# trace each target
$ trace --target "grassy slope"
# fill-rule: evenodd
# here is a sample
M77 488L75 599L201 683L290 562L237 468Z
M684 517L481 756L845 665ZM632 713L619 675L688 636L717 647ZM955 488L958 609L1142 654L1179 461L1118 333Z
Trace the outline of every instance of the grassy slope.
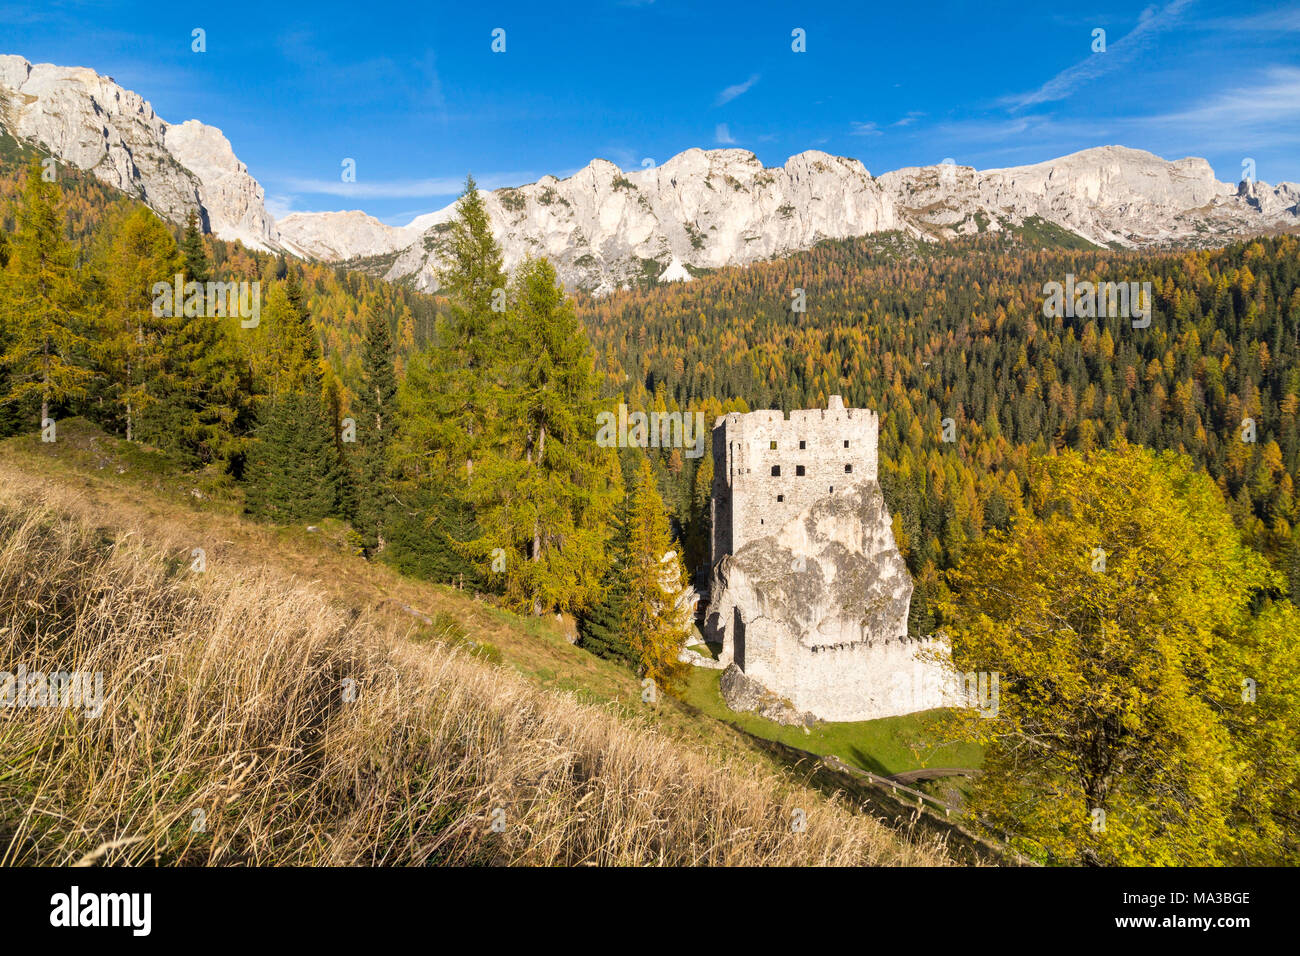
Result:
M979 749L967 746L933 746L927 732L936 716L927 714L860 723L822 724L807 734L758 717L730 712L717 694L718 671L695 670L681 702L665 699L654 709L642 703L638 679L626 669L570 645L563 624L550 617L520 617L454 588L408 578L382 564L367 562L350 551L341 524L327 521L312 533L305 526L271 526L244 519L239 495L227 479L205 474L183 474L162 454L112 438L86 422L75 419L59 423L58 442L43 445L33 434L0 441L0 482L22 485L40 484L76 494L84 514L97 524L134 531L188 563L192 548L204 548L208 566L273 567L321 587L349 606L383 615L418 638L430 629L400 609L403 604L433 618L443 613L458 620L476 643L488 646L505 664L542 688L568 693L580 701L612 705L622 716L648 722L683 740L727 754L745 752L764 762L745 734L772 739L819 754L834 754L849 763L884 775L925 767L979 766Z
M76 672L100 675L103 696L89 705L15 707L0 718L0 864L279 865L360 864L878 865L943 863L947 858L929 841L910 841L837 798L828 799L740 753L721 760L611 711L537 688L531 681L440 641L412 643L404 626L330 598L319 585L298 583L280 570L220 561L199 575L170 547L159 553L138 532L114 530L90 521L84 493L6 470L0 489L0 660L25 664L29 673Z

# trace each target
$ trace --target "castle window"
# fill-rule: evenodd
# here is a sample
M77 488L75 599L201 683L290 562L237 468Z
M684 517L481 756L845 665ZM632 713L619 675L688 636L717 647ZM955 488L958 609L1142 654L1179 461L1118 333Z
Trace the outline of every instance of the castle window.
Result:
M779 477L781 473L780 465L771 466L771 475L775 477Z
M852 473L852 464L845 464L844 469L845 473Z
M843 445L844 449L849 447L849 442L846 438L846 440L844 440Z
M778 496L777 494L777 502L783 502L784 500L784 496L783 494L779 494Z
M769 444L770 450L777 450L777 442L773 439Z
M801 465L796 465L796 475L801 476L805 475L805 466Z
M802 451L802 449L806 449L806 441L804 440L800 440L799 443L799 447Z
M832 493L833 493L834 490L834 486L830 486L829 488L829 492Z

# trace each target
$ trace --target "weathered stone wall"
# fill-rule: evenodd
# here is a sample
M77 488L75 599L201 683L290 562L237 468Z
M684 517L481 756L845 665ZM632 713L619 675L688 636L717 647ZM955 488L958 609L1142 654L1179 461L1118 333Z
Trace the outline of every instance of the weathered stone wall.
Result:
M816 501L877 478L878 414L868 409L846 409L838 396L831 396L828 409L794 410L787 417L779 410L766 410L720 416L713 429L714 458L712 563L740 550L746 543L772 533Z

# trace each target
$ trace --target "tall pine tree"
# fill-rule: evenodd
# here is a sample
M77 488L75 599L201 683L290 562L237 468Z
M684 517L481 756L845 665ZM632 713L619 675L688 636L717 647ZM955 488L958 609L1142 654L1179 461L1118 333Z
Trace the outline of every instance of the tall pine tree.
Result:
M620 661L635 669L640 666L640 659L629 640L626 628L626 620L630 600L631 584L627 571L630 555L630 500L625 493L621 469L615 469L618 508L612 522L610 545L610 562L599 598L579 616L579 646L603 658Z
M142 425L152 443L175 451L191 464L232 461L247 449L254 409L252 372L241 359L234 336L248 333L227 297L225 315L217 315L216 302L209 298L204 309L174 309L164 326L156 390L158 399L142 417ZM192 216L180 251L186 278L204 284L212 277L205 248Z
M276 522L336 515L340 497L336 427L323 398L324 380L319 343L295 269L290 266L285 282L274 290L262 317L269 325L275 349L271 391L259 408L253 445L248 455L246 500L250 513Z
M147 208L123 203L110 223L94 263L102 278L99 314L101 327L96 346L97 360L109 384L107 393L115 414L104 424L124 432L127 441L140 440L139 420L151 404L159 401L157 375L166 352L162 344L169 324L177 320L154 307L153 285L162 281L170 287L182 263L172 232ZM172 303L171 312L182 312L182 303Z
M623 621L626 640L636 654L642 676L651 678L663 691L676 692L691 666L677 659L691 628L690 609L684 606L687 583L680 556L674 549L668 518L649 457L643 457L632 488L627 525L627 555L624 569L628 592Z
M84 296L76 275L77 251L66 238L58 185L44 180L39 162L32 158L17 213L17 228L12 241L2 304L6 349L0 360L7 370L8 382L0 403L39 403L39 424L48 419L56 406L84 396L93 377L88 354L91 344L85 333Z
M356 399L356 510L355 525L368 552L382 548L384 516L389 493L388 455L396 422L395 412L396 382L394 349L388 317L373 307L366 318L366 338L363 346L361 380Z
M470 486L470 498L485 534L473 544L480 560L493 553L506 555L506 592L515 604L536 614L548 609L575 611L594 599L607 563L606 550L613 502L609 474L616 466L612 450L599 448L595 441L598 384L591 349L551 264L538 258L521 263L511 284L507 329L498 336L504 355L513 357L500 388L503 427L485 449Z

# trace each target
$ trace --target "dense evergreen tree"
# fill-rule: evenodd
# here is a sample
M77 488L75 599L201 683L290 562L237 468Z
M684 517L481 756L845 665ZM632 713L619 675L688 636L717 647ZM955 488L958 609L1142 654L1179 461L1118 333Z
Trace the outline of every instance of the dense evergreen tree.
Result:
M636 655L641 675L651 679L662 689L671 693L678 690L691 666L677 659L690 629L691 621L680 605L686 586L686 579L680 556L674 547L667 514L657 486L654 470L648 458L643 458L631 491L627 527L627 553L624 565L627 595L623 611L624 637Z
M104 241L94 263L102 277L98 309L101 327L96 349L98 363L109 384L107 391L113 416L96 415L101 422L118 420L128 441L139 440L140 416L160 398L157 379L165 352L163 341L169 328L183 319L181 303L166 302L166 309L155 308L154 283L163 282L170 288L182 262L172 232L147 208L123 204L106 225ZM160 438L159 429L149 439Z
M6 392L0 403L36 403L40 411L35 425L45 421L56 407L85 395L93 376L89 355L93 342L86 336L85 295L76 273L77 251L65 236L57 184L43 180L41 167L34 158L28 169L3 290L2 310L6 350L0 359L7 372Z
M475 460L483 448L491 444L500 422L504 366L509 358L503 323L507 282L500 248L493 236L486 209L472 177L467 177L466 186L446 236L446 263L439 280L452 306L438 333L438 368L440 381L436 417L440 424L436 437L446 454L464 467L463 477L467 484L472 479Z
M259 411L254 443L249 454L246 495L249 511L256 516L274 521L285 522L301 519L318 519L334 514L338 507L338 462L334 436L319 391L282 391L268 398Z
M211 277L209 262L202 234L198 226L197 213L190 211L180 246L180 252L184 261L184 273L187 280L206 283Z
M262 314L275 349L270 392L258 410L254 441L248 455L246 496L250 513L276 520L323 517L337 513L340 503L340 466L336 427L324 398L325 382L316 334L295 269L290 268L285 282L274 289Z
M512 355L507 343L504 319L506 281L500 248L493 239L485 209L471 177L447 232L447 264L439 279L451 305L438 327L435 341L410 360L407 378L418 378L419 387L403 387L399 393L400 416L404 423L400 444L396 449L397 464L410 480L427 482L433 468L453 472L466 488L472 479L475 460L482 449L490 445L501 427L500 410Z
M394 347L388 317L373 309L367 316L366 338L362 352L362 374L355 402L356 446L355 464L357 505L355 524L368 552L382 547L384 518L389 498L389 452L396 423L395 404L397 388Z
M579 645L602 658L620 661L636 670L640 665L639 655L630 642L627 629L631 584L628 570L630 562L630 514L631 500L625 493L620 471L615 470L618 502L611 529L610 560L600 597L579 617Z
M544 260L527 260L519 266L510 287L511 306L503 329L494 335L511 364L502 370L498 399L502 426L484 448L468 490L483 533L470 552L483 561L505 554L505 593L515 604L539 614L545 609L578 610L597 593L606 562L605 548L612 509L610 474L617 466L613 451L596 446L597 383L590 348L552 266Z

